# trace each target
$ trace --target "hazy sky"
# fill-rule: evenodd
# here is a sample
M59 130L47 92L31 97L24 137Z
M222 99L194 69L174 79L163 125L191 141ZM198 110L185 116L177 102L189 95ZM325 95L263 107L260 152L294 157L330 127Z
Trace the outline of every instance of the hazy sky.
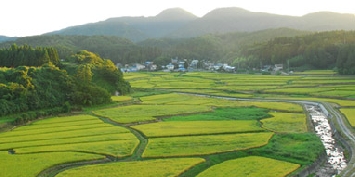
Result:
M154 16L166 9L171 8L180 7L200 17L217 8L226 7L239 7L254 12L265 12L286 15L301 16L310 12L323 11L328 11L355 14L354 1L350 0L256 0L161 0L5 0L1 2L0 11L0 35L11 36L28 36L37 35L71 26L101 21L111 17L130 16Z

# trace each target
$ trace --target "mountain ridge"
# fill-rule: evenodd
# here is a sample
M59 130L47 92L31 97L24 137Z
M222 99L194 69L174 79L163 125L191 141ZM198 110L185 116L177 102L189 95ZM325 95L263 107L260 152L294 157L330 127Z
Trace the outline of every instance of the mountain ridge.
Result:
M113 36L126 38L136 42L142 41L149 38L161 38L165 37L172 38L183 38L196 37L208 34L220 34L232 32L250 32L275 28L290 28L299 30L320 31L345 30L355 30L355 14L330 12L325 11L321 12L314 12L306 14L302 16L297 16L281 15L263 12L253 12L237 7L224 7L215 9L201 17L199 17L181 8L173 8L167 9L159 13L155 16L146 17L142 16L135 17L129 16L117 17L109 18L103 21L81 25L73 26L43 34L44 35L81 35L92 36L96 35Z
M299 30L321 31L342 30L355 30L355 15L351 14L346 14L331 12L314 12L299 17L297 16L280 15L263 12L252 12L236 7L229 7L227 8L221 8L211 11L201 18L196 20L188 26L184 26L183 30L179 29L174 35L174 37L181 37L191 34L187 37L192 37L203 34L212 33L222 33L238 31L245 31L249 32L262 30L272 28L283 28L281 27L291 28Z

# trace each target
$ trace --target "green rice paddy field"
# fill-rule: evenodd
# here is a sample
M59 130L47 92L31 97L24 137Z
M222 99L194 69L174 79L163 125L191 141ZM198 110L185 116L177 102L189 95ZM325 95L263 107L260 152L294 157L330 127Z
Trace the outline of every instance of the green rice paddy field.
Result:
M24 126L16 127L9 131L0 132L0 160L1 176L58 176L62 177L83 176L129 176L152 176L156 177L175 176L291 176L314 162L325 151L318 137L307 128L307 117L301 105L275 100L302 100L325 101L337 104L344 115L349 118L349 122L354 126L355 95L352 91L355 87L355 78L339 76L330 71L312 71L288 76L243 75L214 73L126 73L125 77L131 84L133 93L128 96L111 98L118 105L105 108L92 109L81 114L48 118L32 122ZM238 101L218 98L214 96L242 98L259 98L253 101L243 100ZM12 118L5 117L4 121ZM262 101L265 97L268 101Z

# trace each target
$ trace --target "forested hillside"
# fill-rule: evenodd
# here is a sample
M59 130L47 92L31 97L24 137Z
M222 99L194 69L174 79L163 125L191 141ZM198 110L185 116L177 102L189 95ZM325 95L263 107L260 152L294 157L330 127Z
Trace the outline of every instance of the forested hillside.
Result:
M0 50L0 54L6 56L2 58L0 68L0 116L17 113L18 117L13 121L16 125L42 116L47 115L70 111L73 106L77 108L84 106L96 105L110 102L112 94L117 91L124 95L130 91L130 84L124 80L121 71L109 60L102 59L97 55L88 51L81 51L68 57L68 61L60 63L56 54L56 50L52 48L34 48L27 46L20 46L12 45L12 48ZM16 65L9 66L5 63L9 60L16 61ZM17 60L23 56L24 60ZM42 59L45 55L45 60Z
M225 8L218 8L208 13L202 17L198 17L182 9L178 8L167 9L155 16L149 17L117 17L108 19L104 21L82 25L74 26L48 33L48 35L83 35L90 36L101 35L123 37L135 42L139 42L151 38L160 38L164 37L171 38L183 38L198 37L210 34L221 34L239 32L252 32L269 29L282 28L290 28L300 30L315 31L348 30L355 30L355 18L353 14L345 14L330 12L314 12L300 17L274 14L259 12L253 12L237 7L229 7Z
M106 20L95 23L86 24L84 25L74 26L63 29L45 34L46 35L76 35L95 36L100 35L113 36L127 38L135 42L144 40L150 38L154 38L167 37L171 33L178 29L179 29L198 18L194 15L180 8L172 8L163 11L156 16L148 17L120 17L110 18Z
M14 43L20 45L41 46L52 47L57 49L60 58L64 59L80 50L87 50L98 54L103 58L108 58L115 63L129 64L137 62L142 63L146 61L153 61L156 63L165 65L169 63L171 58L179 57L180 58L204 60L209 60L213 62L231 62L237 57L241 46L269 40L273 38L282 36L286 37L302 35L311 33L311 32L295 30L286 28L280 28L278 29L271 29L254 32L239 32L216 35L206 35L201 37L176 39L170 38L156 38L148 39L138 43L135 43L127 39L113 36L63 36L59 35L49 36L37 36L20 38L15 41L0 43L0 48L9 48Z
M9 50L0 50L0 66L10 67L25 66L40 66L46 63L50 62L56 66L59 62L59 57L57 52L58 51L53 48L49 48L51 47L44 48L38 47L35 49L27 45L21 46L19 47L15 44L13 44Z
M270 64L281 63L289 66L293 69L332 69L336 67L340 74L355 74L355 57L354 53L355 37L355 31L332 31L328 32L322 32L309 35L293 37L277 37L267 42L258 43L250 45L244 46L241 52L242 55L247 58L249 63L256 67L261 63L266 64Z
M143 63L147 61L152 61L160 66L164 66L171 62L171 58L187 59L189 62L193 60L227 63L242 69L260 69L265 65L284 64L284 66L290 66L290 70L298 71L308 69L338 69L339 73L344 74L352 74L351 70L353 60L351 48L355 43L355 31L336 31L320 32L316 33L285 28L263 30L255 32L240 32L211 35L205 35L200 37L175 39L169 38L148 39L138 43L135 43L127 39L111 36L39 36L20 38L15 41L19 45L27 44L33 46L49 46L57 50L60 59L66 59L80 50L86 50L91 51L99 55L103 58L109 58L114 63L128 64L137 63ZM0 44L0 48L4 47L7 48L12 46L13 42L5 42Z

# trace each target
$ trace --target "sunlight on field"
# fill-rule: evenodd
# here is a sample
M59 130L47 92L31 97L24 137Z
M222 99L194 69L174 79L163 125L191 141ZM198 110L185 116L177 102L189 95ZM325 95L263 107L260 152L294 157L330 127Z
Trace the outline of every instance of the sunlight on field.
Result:
M88 165L63 171L57 175L61 177L68 176L177 176L188 171L200 176L286 176L302 165L312 164L324 150L323 146L318 137L307 131L306 115L301 105L287 101L294 100L324 101L339 104L341 112L347 117L351 125L355 127L355 112L354 89L355 79L351 77L336 76L330 71L309 71L292 75L256 75L194 72L182 73L124 73L124 77L131 83L133 92L130 96L113 96L111 107L102 109L92 108L92 112L86 111L88 115L79 115L48 118L32 122L28 125L17 127L10 131L0 133L0 176L37 176L39 172L56 164L87 160L102 159L106 156L121 161L104 164ZM233 98L256 98L255 100L237 99ZM14 150L14 154L8 153L7 150ZM6 122L5 118L0 120Z
M273 133L269 132L264 133L250 133L218 135L194 136L173 137L169 138L155 138L149 139L147 147L144 152L143 157L159 157L180 156L201 155L206 154L210 154L220 152L242 150L261 146L267 144Z
M351 126L355 127L355 108L343 108L339 110L342 111L340 112L344 114L351 125Z
M258 102L254 101L242 101L240 102L245 104L244 105L256 106L257 107L264 108L276 111L284 111L289 112L302 113L303 111L303 109L301 105L293 103L281 102L272 102L262 101Z
M272 131L283 133L281 132L291 132L289 133L296 132L307 132L306 116L305 114L287 113L269 113L274 117L261 120L261 121L263 125L262 127Z
M132 97L130 96L113 96L111 97L112 101L118 102L131 101L132 99Z
M160 122L156 123L133 126L132 127L142 132L145 136L150 137L166 137L171 136L192 135L204 135L209 134L232 133L253 132L266 131L261 128L257 121L253 120L238 120L236 121L178 121Z
M310 75L332 75L337 74L337 72L332 70L307 70L309 71L297 72L293 73L295 74Z
M273 94L281 94L289 99L293 99L293 95L299 95L317 97L321 97L319 99L336 97L340 99L349 98L354 98L355 96L350 90L343 90L343 86L345 87L350 86L355 84L355 78L335 75L335 72L330 70L323 70L321 71L308 71L288 76L266 75L252 75L216 73L186 73L182 74L174 73L150 74L146 74L145 78L143 73L137 74L141 77L132 78L132 88L147 88L164 89L179 92L183 92L218 95L223 96L228 96L240 98L251 98L255 93L260 94L260 93ZM334 90L333 86L341 89Z
M128 129L107 124L95 117L87 115L78 115L80 116L57 117L38 121L26 126L19 127L10 132L0 133L0 150L14 149L18 153L31 153L49 151L79 151L91 153L106 154L122 157L132 154L134 149L138 144L138 140Z
M355 92L352 87L352 89L350 90L340 90L340 89L328 91L321 92L317 93L313 93L313 95L324 96L332 96L336 97L351 98L355 98Z
M156 120L155 116L166 116L180 114L192 113L196 113L210 111L212 110L209 106L201 105L192 106L186 105L131 105L129 106L119 107L99 110L93 112L94 114L108 118L119 123L132 123L136 122Z
M298 104L283 102L278 102L258 101L260 102L254 101L233 101L203 96L192 95L190 94L184 94L171 93L167 94L156 95L143 97L140 98L144 104L158 104L181 105L205 105L221 107L231 107L236 106L234 107L247 106L254 106L268 109L273 110L277 110L291 112L303 112L302 106Z
M0 176L3 177L27 177L36 176L43 170L54 165L59 164L79 161L100 159L106 158L101 155L83 153L75 152L55 152L45 153L23 154L9 154L4 151L0 151L0 167L1 171Z
M330 91L333 89L329 88L284 88L280 89L270 89L264 92L271 93L286 93L291 94L289 93L296 94L306 94L322 92L326 91Z
M221 164L214 165L198 175L198 177L214 177L218 176L239 177L243 176L254 177L283 177L289 174L294 171L300 167L300 165L276 160L267 158L254 156L249 156L251 157L240 158L233 160L226 161Z
M317 160L325 151L325 149L322 143L319 138L316 134L307 132L308 133L276 133L270 140L268 144L259 148L251 150L254 154L267 157L277 159L281 159L293 163L305 165L311 164Z
M56 177L94 177L98 176L117 177L156 177L177 176L193 166L200 163L204 162L205 160L201 158L174 158L170 159L164 159L150 160L130 162L124 162L105 164L95 165L91 165L70 169L63 172L57 175Z
M183 115L173 116L162 120L166 122L169 121L225 121L230 120L228 121L235 120L260 120L264 118L268 118L272 115L268 114L269 110L261 108L251 106L249 107L220 107L216 108L211 112L197 114Z

